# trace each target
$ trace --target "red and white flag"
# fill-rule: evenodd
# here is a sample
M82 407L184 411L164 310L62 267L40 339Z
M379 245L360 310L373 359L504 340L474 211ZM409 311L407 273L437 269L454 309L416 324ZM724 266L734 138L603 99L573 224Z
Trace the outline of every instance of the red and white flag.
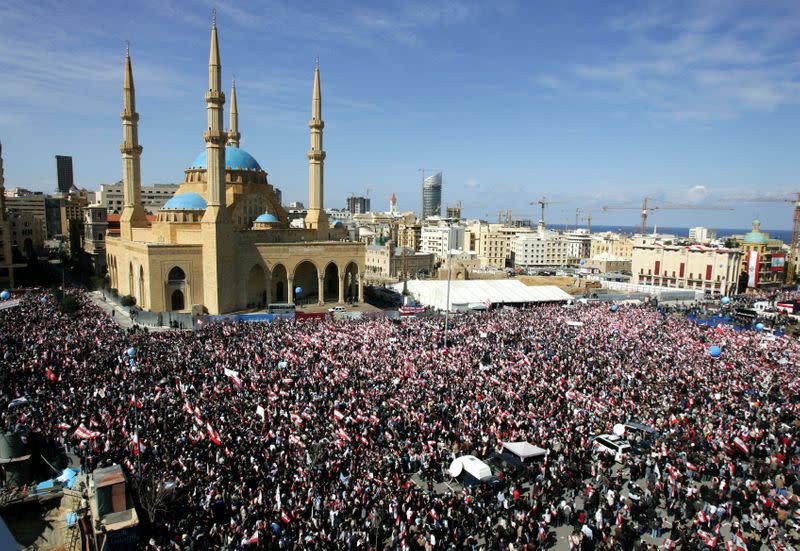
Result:
M217 445L221 445L221 440L219 434L214 429L208 421L206 424L206 430L210 439Z
M288 439L289 443L295 445L305 448L306 447L304 443L298 436L294 435L290 435Z
M678 423L678 421L677 417L673 414L671 414L670 417L670 425L672 426Z
M238 388L242 388L242 382L240 378L239 372L225 368L224 367L224 372L225 376L229 377L232 381Z
M134 432L132 437L133 449L133 455L138 456L140 452L140 449L144 447L142 446L141 446L139 442L138 433Z
M333 410L333 415L336 420L340 422L344 420L345 417L344 414L336 409Z
M291 517L284 511L282 511L281 516L281 522L282 520L285 524L289 524L291 521Z
M351 438L343 429L339 429L336 431L336 435L341 439L347 442L351 442Z
M77 438L84 440L85 439L92 439L96 438L100 436L100 432L90 430L85 427L82 423L76 430L74 434Z
M247 545L251 545L259 543L259 532L257 529L250 537L246 542Z
M737 437L733 439L733 445L743 453L745 454L749 454L749 448L745 442L741 439L741 438Z
M68 430L71 428L69 424L63 422L54 426L54 428L61 430Z

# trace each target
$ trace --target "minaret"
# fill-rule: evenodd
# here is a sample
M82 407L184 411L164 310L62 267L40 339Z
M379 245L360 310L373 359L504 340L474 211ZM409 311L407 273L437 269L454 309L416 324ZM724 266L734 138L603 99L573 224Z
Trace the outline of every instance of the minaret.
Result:
M309 161L309 207L305 222L306 227L318 230L319 238L326 239L329 227L327 216L324 210L324 160L326 155L323 149L322 132L324 125L321 112L321 92L318 59L315 68L312 101L312 117L309 123L311 147L307 154Z
M221 67L216 22L216 13L213 12L209 64L209 87L205 94L207 109L207 131L203 134L206 145L206 199L207 205L201 225L203 263L203 303L209 314L217 314L234 310L237 305L234 298L235 286L224 283L235 280L235 250L232 227L226 206L225 157L225 145L228 137L223 129L223 113L225 97L221 89Z
M143 148L138 142L138 123L139 117L135 107L135 92L131 61L129 50L126 44L126 53L124 65L123 108L121 115L123 130L123 142L120 146L123 169L123 208L120 219L121 240L133 240L133 227L144 227L148 225L146 214L141 203L141 175L140 158Z
M238 130L238 117L237 100L235 84L235 79L233 79L232 83L230 103L230 128L227 134L228 138L227 144L232 147L239 147L241 135Z

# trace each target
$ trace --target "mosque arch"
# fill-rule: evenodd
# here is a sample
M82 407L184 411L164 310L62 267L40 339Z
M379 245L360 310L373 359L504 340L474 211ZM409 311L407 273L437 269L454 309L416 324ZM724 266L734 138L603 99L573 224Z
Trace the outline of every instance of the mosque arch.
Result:
M166 300L164 301L165 309L168 305L170 311L180 311L186 309L186 301L191 295L188 283L186 279L186 272L181 266L173 266L167 274L166 280L164 283L164 296ZM179 303L180 307L176 307Z
M292 281L293 289L301 288L301 291L294 297L296 303L310 304L317 301L319 295L318 276L318 268L311 260L303 260L295 266L292 276Z
M145 308L145 284L144 271L141 265L139 269L138 294L137 299L137 303L141 308Z
M257 307L262 307L266 306L267 300L267 277L264 268L259 264L255 264L250 270L246 282L246 305L248 308Z
M331 300L338 301L340 280L340 271L338 265L332 261L327 264L323 273L323 286L324 296L326 300L331 301Z
M279 263L274 266L271 272L270 291L270 300L275 303L283 303L288 302L288 274L285 266Z
M168 281L185 281L185 273L183 269L178 266L174 266L168 273Z
M344 274L345 298L349 303L358 300L359 292L358 290L359 286L359 278L360 274L358 265L353 260L346 265Z
M129 262L128 281L128 295L133 295L134 291L134 270L132 262Z

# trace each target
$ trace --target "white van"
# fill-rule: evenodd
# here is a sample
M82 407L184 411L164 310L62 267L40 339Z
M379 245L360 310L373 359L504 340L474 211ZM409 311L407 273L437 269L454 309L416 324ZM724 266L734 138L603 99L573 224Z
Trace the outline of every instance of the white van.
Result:
M591 440L593 448L594 449L604 453L614 455L616 462L623 462L625 455L630 452L631 446L627 441L619 436L612 434L601 434Z

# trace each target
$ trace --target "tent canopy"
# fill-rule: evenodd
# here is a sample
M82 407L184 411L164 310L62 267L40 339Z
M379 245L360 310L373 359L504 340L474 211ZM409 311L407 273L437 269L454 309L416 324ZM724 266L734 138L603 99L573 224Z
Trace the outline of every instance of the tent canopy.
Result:
M489 303L494 305L501 304L522 304L542 302L566 302L572 300L572 296L556 286L528 286L517 280L504 279L500 280L484 280L450 281L450 306L451 310L458 306L464 306ZM429 280L411 280L407 282L408 290L420 304L442 310L447 307L447 281ZM398 292L402 292L403 283L392 286Z
M502 447L511 453L517 456L524 461L525 460L543 456L548 453L546 449L533 445L527 442L505 442Z

